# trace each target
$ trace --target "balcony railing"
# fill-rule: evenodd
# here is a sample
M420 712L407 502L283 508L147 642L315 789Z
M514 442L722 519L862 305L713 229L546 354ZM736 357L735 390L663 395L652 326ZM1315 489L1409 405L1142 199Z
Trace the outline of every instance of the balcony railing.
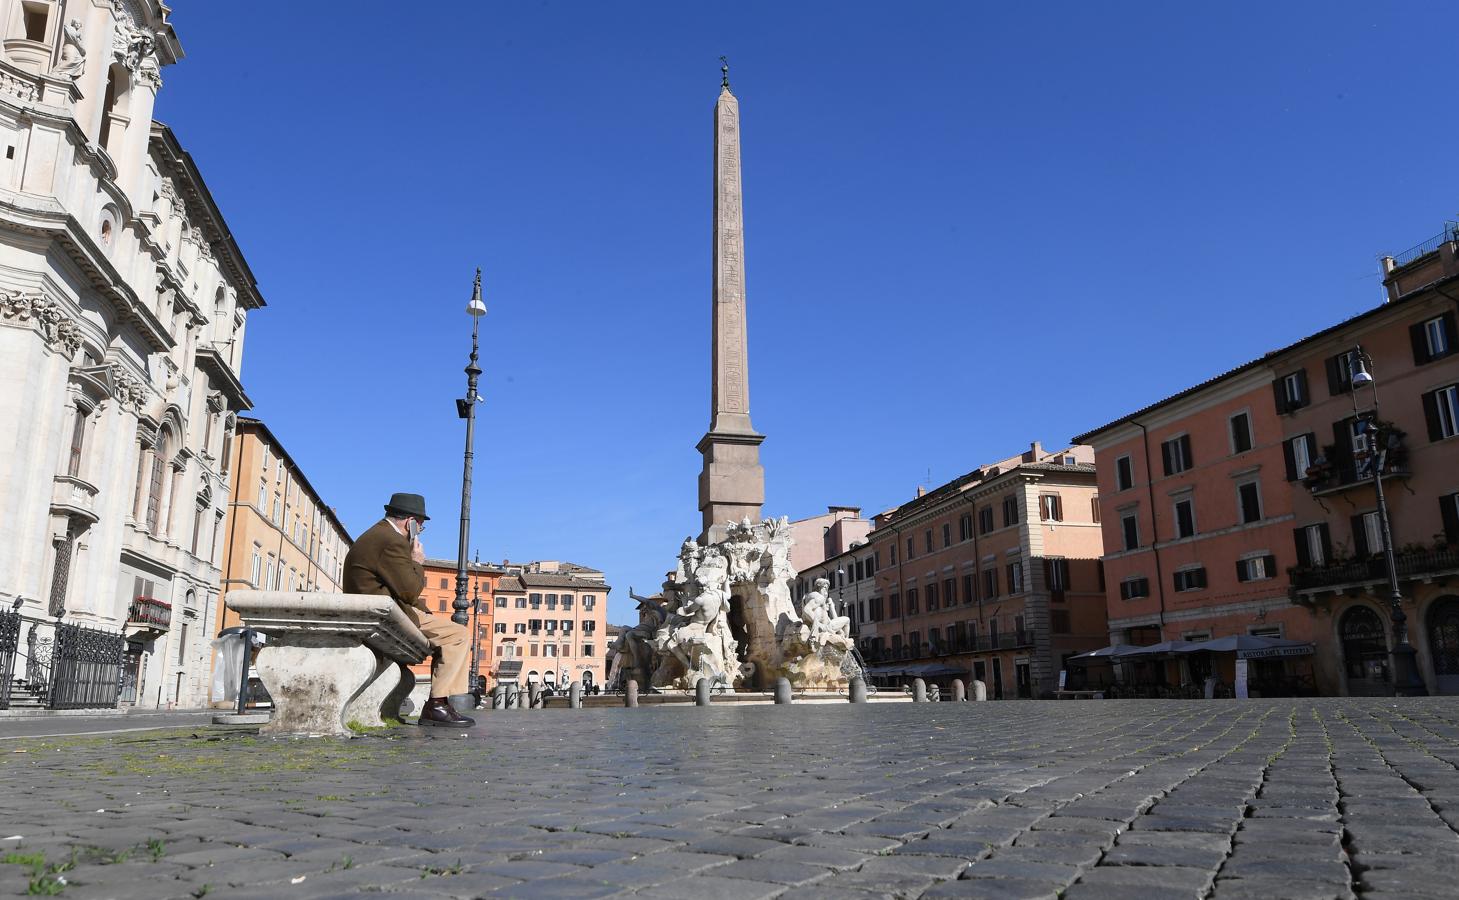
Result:
M1382 582L1388 578L1384 557L1375 556L1367 559L1334 563L1321 566L1293 567L1288 570L1293 589L1298 592L1311 591L1343 585ZM1428 549L1401 550L1394 553L1397 572L1400 579L1421 578L1441 572L1459 571L1459 548L1443 547Z
M167 631L170 627L172 608L169 603L150 597L139 596L133 600L128 615L128 625L141 625L158 630Z
M1034 631L1027 629L1018 629L994 635L986 634L954 641L935 644L921 642L915 645L909 644L894 648L883 648L879 653L874 651L863 653L868 664L883 662L916 660L940 657L955 654L981 652L1028 647L1034 645Z

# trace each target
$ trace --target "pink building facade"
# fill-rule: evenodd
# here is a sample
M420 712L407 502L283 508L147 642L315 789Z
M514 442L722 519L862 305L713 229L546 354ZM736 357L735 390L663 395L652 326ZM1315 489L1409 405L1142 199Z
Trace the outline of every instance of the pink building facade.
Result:
M1244 633L1312 642L1311 655L1251 662L1250 680L1255 693L1391 694L1393 632L1382 524L1373 479L1376 456L1367 421L1382 421L1387 449L1382 475L1408 640L1417 651L1419 674L1430 693L1459 693L1459 446L1459 253L1459 231L1452 229L1383 266L1388 302L1075 439L1095 447L1106 549L1107 605L1111 642L1147 645L1170 639L1202 640ZM1212 665L1224 681L1233 678L1234 657L1203 653L1150 674L1200 681L1190 665Z

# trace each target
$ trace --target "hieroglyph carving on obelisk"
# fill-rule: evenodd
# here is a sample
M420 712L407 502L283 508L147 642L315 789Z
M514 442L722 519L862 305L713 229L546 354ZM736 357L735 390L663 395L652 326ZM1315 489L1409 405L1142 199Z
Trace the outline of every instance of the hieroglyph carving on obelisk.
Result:
M729 88L726 68L714 114L714 229L712 403L710 428L697 447L704 456L704 467L700 477L699 501L706 538L715 527L744 519L759 521L764 498L763 470L759 463L758 447L765 437L756 432L750 422L740 144L740 119L737 99Z

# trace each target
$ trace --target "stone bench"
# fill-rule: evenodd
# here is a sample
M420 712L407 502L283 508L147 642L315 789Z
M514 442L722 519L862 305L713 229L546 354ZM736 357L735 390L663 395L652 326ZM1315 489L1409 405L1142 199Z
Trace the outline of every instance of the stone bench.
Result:
M409 666L423 661L430 651L428 640L389 596L248 590L228 592L225 603L239 614L246 625L267 635L267 641L257 655L256 670L275 703L272 718L261 732L277 734L349 735L348 723L377 727L397 717L402 703L416 683Z

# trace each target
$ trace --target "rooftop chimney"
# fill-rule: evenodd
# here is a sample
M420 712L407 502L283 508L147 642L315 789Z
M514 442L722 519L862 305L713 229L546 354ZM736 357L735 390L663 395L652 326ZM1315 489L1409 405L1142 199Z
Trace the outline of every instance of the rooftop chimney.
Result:
M927 492L925 486L919 484L915 493L916 498L920 498L926 495Z
M1043 453L1040 441L1033 441L1030 446L1030 450L1024 453L1022 457L1024 462L1038 462Z

